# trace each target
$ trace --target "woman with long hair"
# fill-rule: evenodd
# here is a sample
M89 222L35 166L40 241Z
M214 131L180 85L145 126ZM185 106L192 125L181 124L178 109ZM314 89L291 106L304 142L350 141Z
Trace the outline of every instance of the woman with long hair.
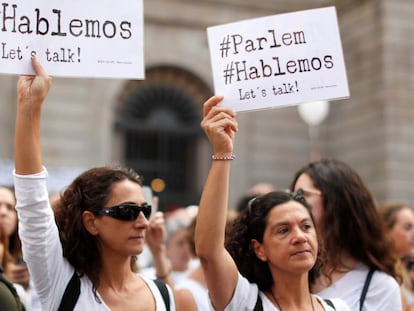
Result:
M395 266L396 260L394 256L384 223L377 209L373 196L357 172L344 162L334 159L323 159L309 164L297 171L291 184L291 190L303 193L312 208L322 245L326 252L326 263L312 287L312 291L323 297L335 296L343 299L353 311L365 310L382 311L398 311L402 310L399 286L400 276Z
M403 283L401 287L403 300L403 306L405 311L414 311L414 285L409 272L411 270L414 263L414 209L409 205L398 202L387 202L380 205L379 210L386 224L389 235L393 242L393 249L395 254L398 259L398 267L400 270L403 277Z

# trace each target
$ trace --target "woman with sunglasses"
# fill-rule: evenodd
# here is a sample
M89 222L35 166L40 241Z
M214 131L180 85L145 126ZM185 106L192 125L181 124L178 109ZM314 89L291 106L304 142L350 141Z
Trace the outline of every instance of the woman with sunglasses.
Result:
M61 195L53 209L50 206L46 185L47 171L42 165L42 157L40 141L40 125L41 109L52 81L34 57L32 64L36 76L20 76L17 85L17 108L15 154L15 185L19 223L19 233L22 241L24 258L27 263L44 310L61 310L62 297L69 298L64 293L70 280L78 280L77 292L69 289L70 294L75 294L74 307L70 307L64 302L65 310L167 310L161 293L154 282L133 272L134 258L142 252L149 223L151 208L145 201L140 178L134 171L122 168L103 167L90 169L76 178ZM165 288L169 296L170 310L175 310L175 305L169 288Z
M402 305L398 281L400 276L396 269L396 259L393 255L392 247L388 240L386 230L372 195L357 172L344 162L333 159L323 159L304 166L294 176L290 190L302 192L312 208L323 247L326 251L327 261L315 283L312 287L312 291L323 297L335 296L343 299L349 306L352 311L402 311Z
M317 236L312 214L303 196L280 191L272 192L258 197L240 214L228 232L227 251L225 247L225 231L228 206L229 181L234 136L238 129L234 113L229 109L218 105L223 98L215 95L204 103L202 126L213 148L212 164L203 191L198 212L195 234L196 251L203 268L211 302L215 310L237 311L268 310L289 311L293 310L310 311L334 310L339 311L350 310L343 301L336 299L325 301L310 293L310 283L317 274L320 264Z

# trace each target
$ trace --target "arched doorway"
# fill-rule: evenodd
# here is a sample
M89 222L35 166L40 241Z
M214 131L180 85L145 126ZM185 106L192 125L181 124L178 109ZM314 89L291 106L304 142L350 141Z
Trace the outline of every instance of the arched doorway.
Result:
M185 70L169 66L158 66L147 70L145 81L129 81L120 97L115 125L123 140L123 159L126 165L133 168L143 175L145 184L150 185L157 181L161 188L152 190L163 190L155 194L159 196L159 208L163 211L198 203L200 190L196 188L197 182L196 155L200 139L204 139L200 126L202 111L202 104L212 93L209 87L195 75ZM161 189L164 182L165 188Z

